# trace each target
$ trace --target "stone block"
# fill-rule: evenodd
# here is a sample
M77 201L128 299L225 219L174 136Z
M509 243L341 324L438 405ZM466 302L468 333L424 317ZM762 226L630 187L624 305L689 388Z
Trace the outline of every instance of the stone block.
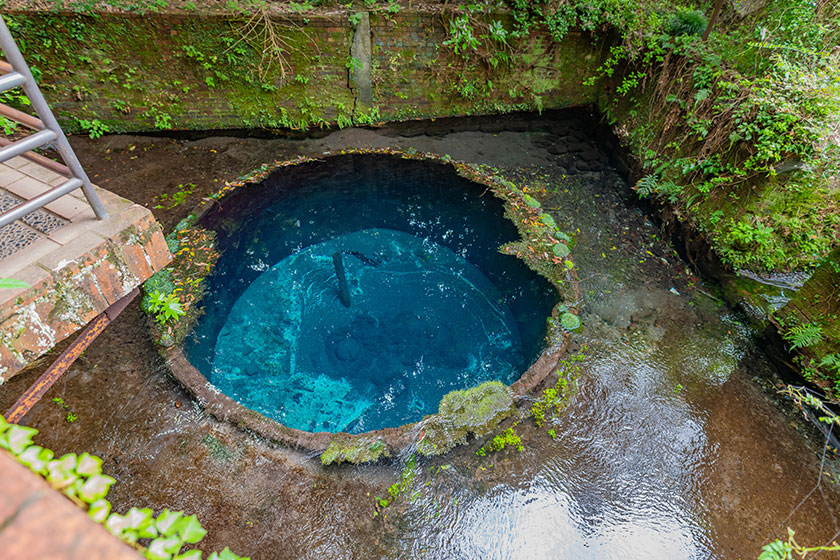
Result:
M20 178L12 183L3 186L5 189L14 194L26 200L29 200L53 188L48 185L34 178L24 175Z
M90 209L90 205L84 200L80 200L73 197L63 196L46 205L46 209L68 220L72 220L77 216L83 213L86 209Z
M27 164L28 160L20 156L17 156L5 162L4 164L16 169Z
M19 270L27 267L32 261L44 257L60 247L60 244L53 240L46 238L42 238L26 246L25 250L20 250L4 259L0 260L0 269L3 277L12 277Z
M45 183L49 183L58 178L62 178L62 176L55 172L32 161L26 161L28 162L18 168L18 171Z
M4 164L0 165L0 187L10 184L24 177L24 175L15 169Z

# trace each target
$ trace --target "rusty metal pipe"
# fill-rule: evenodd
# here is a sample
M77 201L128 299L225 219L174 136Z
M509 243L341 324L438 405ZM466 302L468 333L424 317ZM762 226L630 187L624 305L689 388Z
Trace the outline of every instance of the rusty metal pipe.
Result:
M12 423L18 423L69 368L72 364L104 330L126 307L139 293L139 288L135 288L131 292L116 302L90 322L84 330L57 359L24 393L12 406L5 415L5 421Z

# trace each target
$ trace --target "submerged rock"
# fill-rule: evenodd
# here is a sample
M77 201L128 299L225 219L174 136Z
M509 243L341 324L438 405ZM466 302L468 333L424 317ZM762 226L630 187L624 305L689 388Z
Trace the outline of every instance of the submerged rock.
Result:
M472 388L453 391L445 395L440 402L439 413L428 417L420 424L423 436L417 447L418 452L426 456L446 453L457 445L465 443L468 435L482 436L494 431L501 421L511 415L515 410L512 393L508 386L498 381L489 381Z

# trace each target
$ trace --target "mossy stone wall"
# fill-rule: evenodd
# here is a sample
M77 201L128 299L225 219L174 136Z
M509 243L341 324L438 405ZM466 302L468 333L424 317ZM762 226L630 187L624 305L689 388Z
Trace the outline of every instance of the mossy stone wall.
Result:
M89 127L84 121L98 120L112 132L245 128L260 127L291 129L335 125L368 124L383 121L587 105L595 101L595 87L581 84L600 65L602 48L584 34L570 33L562 44L553 43L548 35L535 34L525 43L512 66L469 71L442 43L447 39L439 13L404 10L397 14L370 13L373 104L369 108L358 102L347 73L359 62L350 56L355 29L344 13L277 16L271 26L283 47L283 61L264 56L265 25L249 20L251 13L234 16L157 14L77 14L19 13L11 16L13 29L30 63L40 71L40 84L66 130L76 133Z

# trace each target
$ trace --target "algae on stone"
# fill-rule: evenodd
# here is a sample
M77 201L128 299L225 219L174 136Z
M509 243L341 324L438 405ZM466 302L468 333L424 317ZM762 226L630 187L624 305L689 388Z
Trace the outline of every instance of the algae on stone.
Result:
M358 464L376 461L382 457L391 457L386 444L381 439L374 437L355 437L344 435L336 435L330 442L327 448L321 455L321 462L324 466L335 463L347 462Z
M511 415L515 410L512 393L509 387L498 381L488 381L475 387L449 392L441 400L438 414L427 417L420 424L423 436L417 447L417 452L428 456L446 453L457 445L465 443L470 432L479 437L494 431L501 421Z

